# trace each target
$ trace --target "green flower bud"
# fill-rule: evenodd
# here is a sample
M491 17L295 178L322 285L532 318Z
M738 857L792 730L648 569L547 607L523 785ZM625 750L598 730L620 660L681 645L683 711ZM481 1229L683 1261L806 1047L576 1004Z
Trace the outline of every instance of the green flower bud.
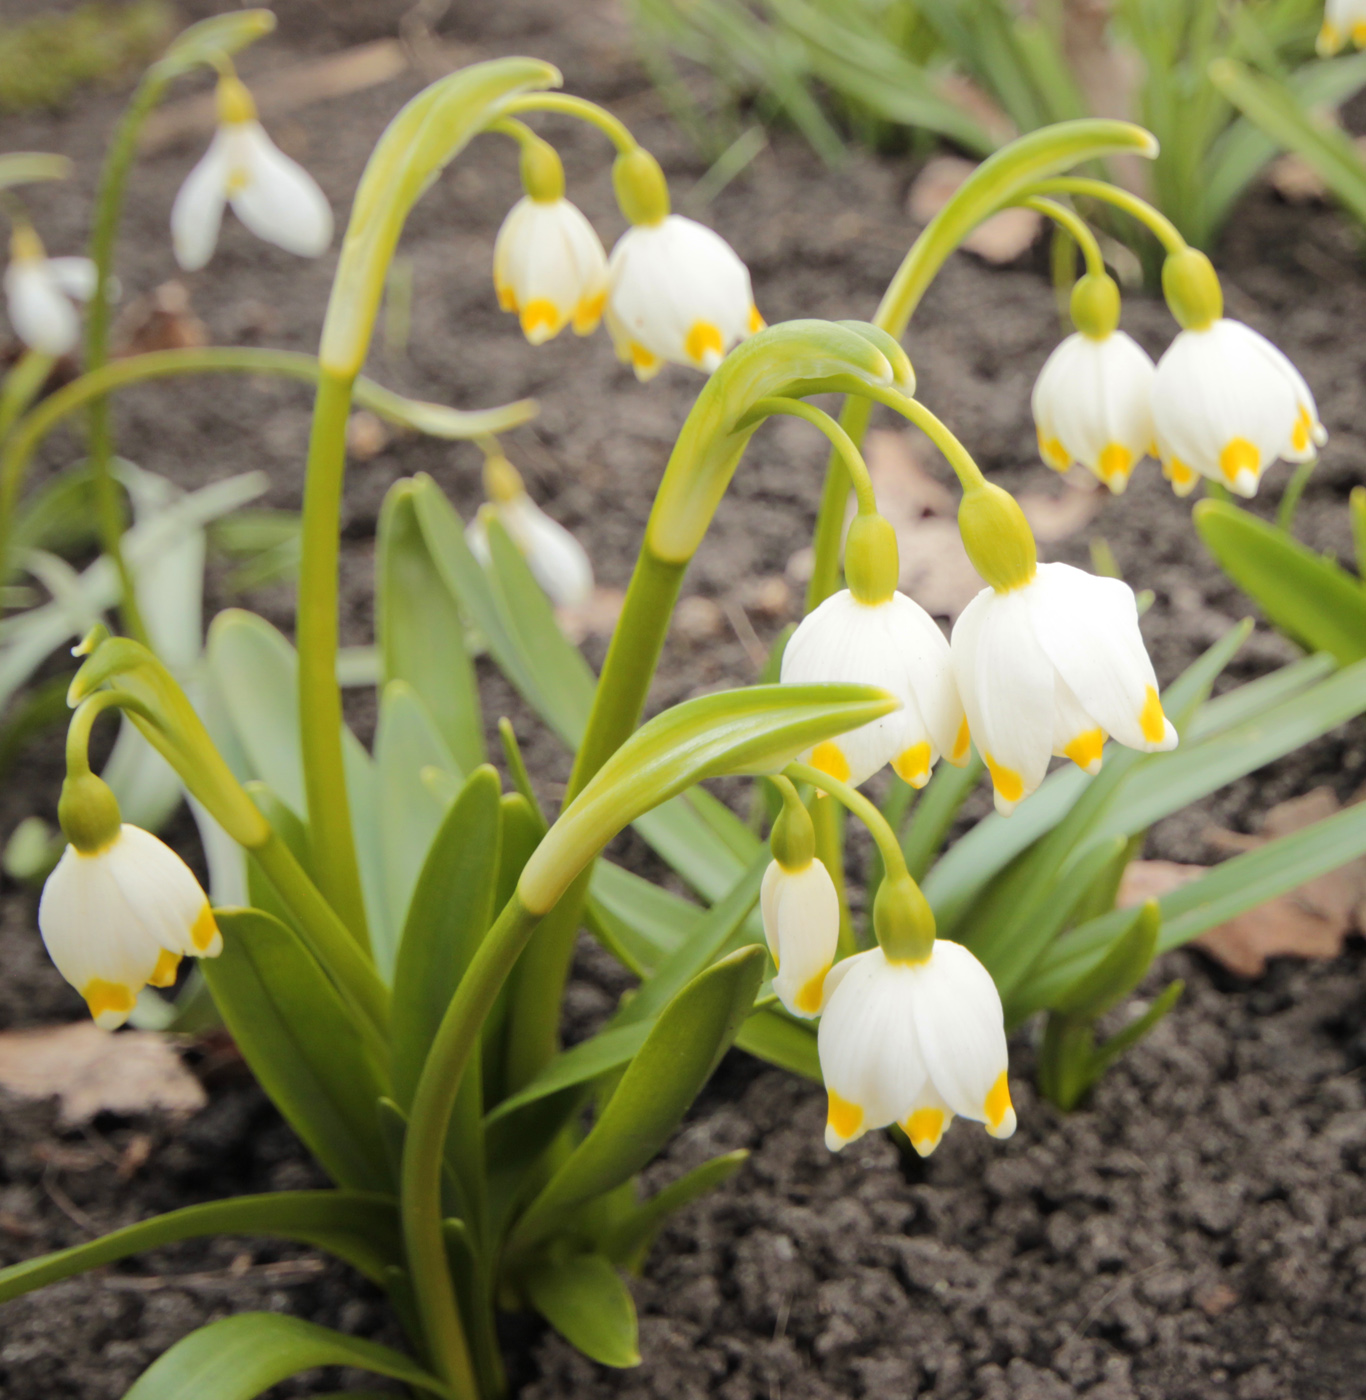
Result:
M814 827L808 811L789 784L783 784L783 807L773 824L770 836L770 847L774 858L783 869L790 872L804 870L813 861L815 849Z
M524 484L521 475L502 453L494 453L485 458L483 470L483 482L486 496L489 501L504 504L517 499L524 494Z
M521 181L526 192L535 202L552 203L564 197L565 181L561 159L551 145L538 137L534 137L521 145L520 165Z
M907 874L884 879L880 885L874 902L873 919L875 933L885 956L892 962L922 962L931 955L935 939L935 920L932 910L916 882Z
M878 513L858 513L849 528L845 546L845 574L852 595L860 604L875 605L887 602L896 590L899 574L899 552L895 530L887 520Z
M1077 330L1091 339L1104 340L1118 327L1120 312L1120 296L1118 286L1109 275L1102 273L1083 275L1075 284L1071 294L1070 305L1071 318Z
M248 89L234 74L228 73L219 78L216 93L217 116L220 124L228 125L248 122L256 119L257 111L255 103Z
M1163 265L1162 278L1163 292L1173 316L1184 329L1204 330L1223 315L1222 289L1212 264L1206 255L1190 247L1167 257Z
M109 846L119 834L122 826L121 814L117 800L109 786L101 778L88 771L76 774L68 774L63 783L58 810L59 820L66 837L75 849L85 855L93 855Z
M1035 576L1037 557L1035 541L1022 509L1011 495L1000 487L985 482L966 491L959 508L958 522L965 549L973 566L985 581L999 592L1006 592L1029 583Z
M618 155L613 166L613 184L617 200L623 214L633 225L652 225L660 222L670 214L670 199L666 180L658 163L649 152L639 146L629 152Z

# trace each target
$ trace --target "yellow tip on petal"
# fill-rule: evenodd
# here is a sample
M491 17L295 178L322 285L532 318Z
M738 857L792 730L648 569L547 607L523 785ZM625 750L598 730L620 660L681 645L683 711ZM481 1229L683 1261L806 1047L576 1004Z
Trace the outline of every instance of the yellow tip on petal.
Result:
M933 1153L942 1139L946 1123L946 1116L942 1109L934 1108L921 1108L912 1113L903 1126L912 1146L921 1157L927 1157Z
M837 1150L858 1135L863 1123L864 1115L862 1108L845 1100L833 1091L829 1091L826 1141L831 1150Z
M534 344L540 344L554 337L563 326L565 320L557 307L547 299L539 298L530 301L522 309L520 315L521 328L528 341Z
M825 773L840 782L847 782L851 772L849 764L842 750L836 742L827 739L816 745L812 751L810 762L813 767Z
M1134 466L1133 455L1128 448L1116 443L1110 443L1100 453L1097 464L1098 474L1105 483L1116 494L1121 493Z
M750 311L748 322L748 332L753 335L767 326L756 305L752 305Z
M1078 735L1064 747L1063 754L1078 766L1093 776L1100 771L1103 747L1107 736L1102 728L1096 727Z
M1261 464L1261 455L1259 449L1252 443L1243 437L1233 437L1220 452L1219 464L1221 471L1231 485L1237 485L1244 473L1251 473L1255 479Z
M602 291L595 296L582 298L575 309L572 320L572 329L576 335L583 336L593 333L600 321L605 307L606 292Z
M1338 53L1342 46L1342 36L1336 26L1329 22L1324 21L1316 40L1316 49L1320 57L1331 57Z
M797 993L794 1002L796 1009L814 1016L821 1011L825 978L829 970L828 966L806 982ZM775 969L778 962L775 956Z
M1144 704L1139 716L1139 725L1145 740L1150 743L1157 744L1163 741L1166 731L1165 717L1157 691L1151 686L1146 687Z
M632 339L628 342L627 349L629 359L638 379L643 381L652 378L660 369L663 363L662 359Z
M1014 770L998 764L990 754L984 753L983 757L990 774L995 792L1003 802L1013 805L1019 802L1024 796L1023 781L1021 775Z
M967 761L969 754L971 737L967 720L964 715L959 727L952 750L948 756L949 762L956 766L962 767Z
M1007 1072L1003 1069L987 1095L984 1104L984 1114L988 1130L995 1136L1008 1137L1015 1129L1015 1117L1009 1092Z
M180 955L164 949L159 954L157 963L148 981L151 986L159 988L167 988L174 985L181 959Z
M190 930L191 943L201 956L217 956L222 946L221 935L208 902L206 902Z
M517 300L515 292L510 285L495 281L495 290L499 306L503 311L512 312L517 311Z
M928 742L923 741L909 747L893 760L893 769L902 779L914 788L923 788L929 780L931 771L931 750Z
M1071 464L1071 456L1058 438L1046 438L1042 429L1037 429L1036 433L1040 454L1046 465L1059 472L1066 472Z
M1298 407L1296 422L1292 431L1292 449L1298 453L1304 453L1308 448L1311 442L1313 422L1308 410L1303 404Z
M696 321L692 326L685 339L684 346L685 353L694 363L706 366L713 356L718 358L724 355L724 339L720 330L715 324L703 321Z
M1163 472L1172 485L1175 494L1182 497L1189 495L1193 489L1198 479L1198 472L1174 456L1171 460L1163 463Z
M1366 48L1366 22L1358 21L1352 25L1351 32L1352 41L1355 47L1359 49Z
M135 1006L136 995L133 989L97 978L90 981L80 993L86 1001L93 1019L103 1029L116 1029L124 1023Z

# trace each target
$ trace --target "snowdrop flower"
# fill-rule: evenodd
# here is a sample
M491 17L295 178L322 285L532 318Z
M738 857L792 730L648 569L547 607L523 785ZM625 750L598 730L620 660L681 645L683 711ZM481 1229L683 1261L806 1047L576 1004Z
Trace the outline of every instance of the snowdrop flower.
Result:
M564 197L545 200L527 195L512 207L499 232L494 251L494 283L501 308L518 313L522 330L530 344L538 345L557 336L567 323L580 336L591 334L601 319L607 292L607 258L598 235L582 212Z
M1316 48L1320 57L1327 58L1336 55L1344 46L1348 38L1357 49L1366 48L1366 0L1327 0L1322 26L1317 37Z
M72 300L87 301L94 293L97 279L94 264L85 257L48 258L36 232L27 224L17 223L11 239L11 260L5 274L4 284L10 321L20 340L33 351L56 357L70 352L76 347L81 326Z
M206 896L192 872L174 852L151 833L123 823L105 844L84 850L73 841L46 882L38 911L42 939L58 971L83 996L97 1025L114 1030L126 1021L143 986L172 986L181 956L218 956L223 943Z
M824 863L809 855L804 863L791 868L776 858L768 867L761 886L760 905L765 937L777 971L772 987L786 1009L798 1017L811 1018L819 1014L822 1003L822 988L836 953L840 920L839 897Z
M1140 634L1134 592L1120 580L1096 577L1066 564L1039 564L1027 581L1007 589L987 588L977 595L958 618L951 639L953 667L972 736L991 774L997 810L1006 816L1041 783L1052 755L1067 756L1089 773L1098 773L1106 736L1144 752L1167 751L1178 743L1175 729L1163 713L1153 669Z
M556 608L580 607L591 598L595 584L590 557L571 533L539 508L525 491L521 476L505 457L492 456L486 459L484 471L485 488L490 504L484 508L494 514L527 561L533 575ZM485 567L492 561L483 510L467 528L466 537L472 552Z
M785 683L859 683L883 688L901 701L901 708L853 731L815 745L801 760L856 787L890 763L902 779L919 789L928 781L934 764L942 754L958 766L967 761L969 747L968 727L955 683L949 645L928 612L894 588L898 570L894 530L881 516L868 514L856 517L846 541L846 569L852 586L827 598L800 623L784 649L780 679Z
M1215 275L1205 256L1189 249L1168 258L1163 279L1171 308L1184 328L1158 362L1153 385L1153 411L1156 440L1165 473L1179 495L1189 494L1200 476L1216 480L1243 497L1255 496L1263 471L1278 458L1307 461L1327 439L1311 390L1287 357L1256 331L1238 321L1222 318L1222 295Z
M1007 1080L1007 1050L1000 996L988 972L966 947L939 938L923 960L893 959L879 947L836 963L824 980L825 1006L818 1032L818 1054L828 1095L827 1148L836 1152L871 1129L899 1123L921 1157L934 1151L954 1115L984 1123L992 1137L1009 1138L1017 1128Z
M1117 494L1124 490L1134 466L1153 448L1152 400L1153 362L1144 350L1117 326L1119 304L1118 291L1110 277L1098 273L1079 280L1073 293L1073 316L1079 328L1054 349L1040 373L1033 392L1032 405L1041 456L1050 467L1063 472L1077 461Z
M246 87L232 75L224 75L217 86L219 125L208 150L183 183L172 208L171 229L176 260L188 272L206 266L215 248L226 202L240 219L256 236L300 256L315 257L327 250L334 228L330 206L312 176L275 146L256 118L256 107Z

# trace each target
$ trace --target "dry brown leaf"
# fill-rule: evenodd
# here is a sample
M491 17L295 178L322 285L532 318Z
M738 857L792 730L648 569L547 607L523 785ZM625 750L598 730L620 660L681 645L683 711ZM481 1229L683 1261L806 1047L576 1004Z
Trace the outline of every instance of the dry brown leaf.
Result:
M158 1110L187 1114L201 1109L208 1100L202 1085L186 1068L170 1042L160 1034L144 1031L104 1032L87 1020L63 1025L0 1033L0 1087L26 1099L58 1098L62 1126L73 1126L90 1121L103 1111L128 1115Z
M176 279L158 285L149 295L133 301L119 316L113 335L120 356L158 351L201 347L209 343L207 327L192 310L190 294L185 284Z
M609 637L615 627L624 602L624 594L621 590L596 587L586 603L570 608L556 608L556 617L561 629L568 638L577 645L590 636Z
M981 223L963 242L962 247L995 264L1006 264L1021 256L1032 244L1038 235L1042 221L1041 215L1030 209L1012 208L1002 211ZM907 212L911 219L923 226L929 223L977 167L974 163L959 157L939 156L928 161L912 184L907 200Z

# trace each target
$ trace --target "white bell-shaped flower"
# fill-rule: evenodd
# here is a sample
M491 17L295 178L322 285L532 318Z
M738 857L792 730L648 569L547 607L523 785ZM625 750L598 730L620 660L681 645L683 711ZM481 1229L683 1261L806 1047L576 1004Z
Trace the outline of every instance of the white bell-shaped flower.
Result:
M1136 464L1153 449L1152 392L1154 364L1145 351L1125 333L1115 329L1101 339L1078 331L1065 338L1049 356L1033 389L1032 406L1042 460L1057 471L1065 471L1076 461L1117 494L1123 491Z
M1067 756L1089 773L1099 772L1106 737L1148 753L1175 748L1178 734L1162 710L1153 669L1140 634L1134 592L1120 580L1093 576L1066 564L1040 564L1032 580L1007 592L986 588L971 601L956 622L951 639L953 666L971 734L991 774L997 810L1006 816L1043 781L1051 755Z
M954 1115L984 1123L993 1137L1009 1138L1017 1127L1007 1079L1008 1060L1001 999L989 973L966 947L940 938L922 961L893 961L879 947L838 962L825 979L825 1006L818 1032L818 1053L829 1100L825 1142L835 1152L870 1130L898 1122L921 1157L933 1152Z
M772 987L786 1009L797 1017L812 1018L820 1013L824 980L831 968L837 948L840 921L839 898L829 872L819 859L812 858L802 867L791 870L775 859L768 867L761 886L760 907L766 940L777 971Z
M712 230L686 217L671 214L655 223L634 225L618 240L610 260L606 321L620 360L631 363L639 380L653 377L666 361L712 373L732 346L765 326L754 302L749 271L727 242Z
M330 245L334 220L326 197L309 173L277 148L256 119L255 105L245 87L233 77L222 78L218 90L219 124L208 150L187 177L174 202L170 221L176 262L188 272L206 266L216 246L225 203L257 237L302 257L319 257Z
M11 240L11 260L3 277L9 318L17 336L30 350L56 357L73 351L79 338L80 322L73 301L88 301L95 291L97 277L93 262L83 257L48 258L36 232L26 224L17 224Z
M42 939L58 971L83 996L97 1025L112 1030L125 1023L143 986L171 986L182 955L216 957L222 948L222 939L203 889L182 859L151 833L125 823L108 845L87 854L69 845L44 886L38 914Z
M495 243L493 276L500 307L519 314L522 332L534 346L554 338L568 323L579 336L590 334L597 326L603 313L607 289L607 258L599 237L585 215L567 199L540 200L527 195L515 204L505 219Z
M940 755L959 765L967 760L969 749L968 727L955 682L949 645L929 614L907 596L896 591L883 603L862 603L847 589L830 596L800 623L784 649L780 678L786 683L855 683L881 687L900 699L902 708L846 734L820 742L801 759L851 785L860 785L889 763L911 786L923 787Z
M539 508L526 492L520 475L504 457L494 457L487 459L484 474L489 503L484 509L492 511L526 560L535 579L556 607L567 608L582 606L591 598L595 586L591 561L585 549L569 531ZM478 560L487 567L491 560L486 521L482 510L466 529L466 540Z
M1327 0L1322 24L1317 38L1316 47L1320 57L1328 58L1338 54L1349 40L1358 49L1366 48L1366 0Z
M1202 329L1182 330L1159 361L1152 386L1155 435L1165 473L1179 495L1189 494L1200 476L1216 480L1243 497L1255 496L1263 471L1279 457L1291 461L1306 461L1327 439L1312 393L1289 359L1258 332L1237 321L1221 318Z

